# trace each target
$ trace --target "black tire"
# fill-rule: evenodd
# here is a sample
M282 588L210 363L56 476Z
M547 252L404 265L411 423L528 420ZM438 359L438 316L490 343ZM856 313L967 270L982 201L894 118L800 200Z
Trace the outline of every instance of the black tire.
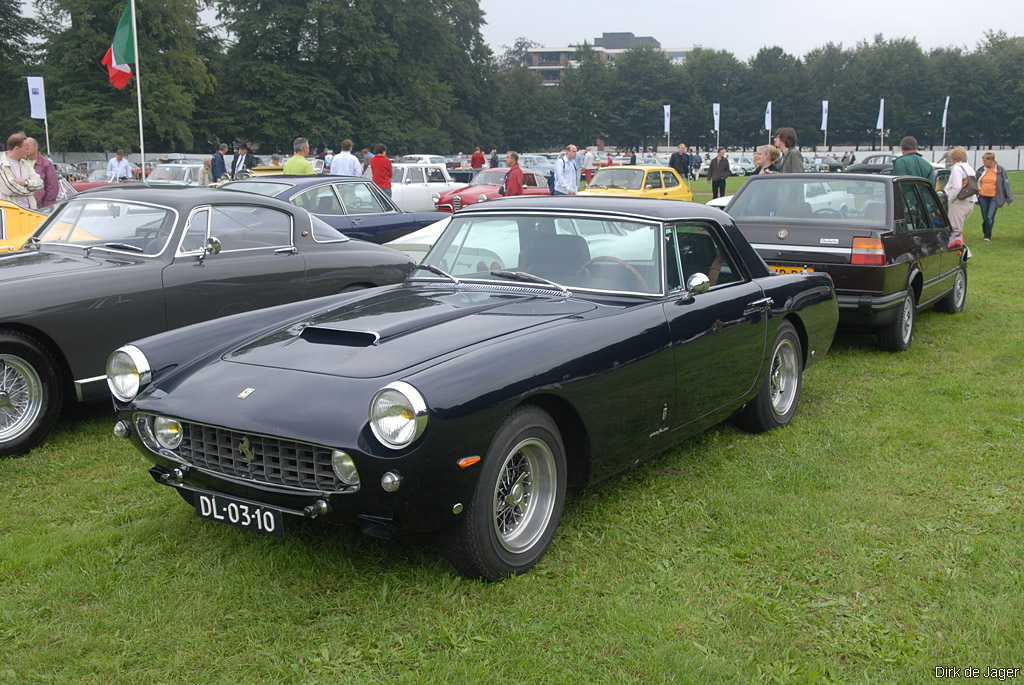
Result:
M56 361L47 349L31 335L18 331L0 331L0 457L24 454L43 440L52 429L59 415L63 400L63 388Z
M956 314L962 312L965 306L967 290L967 276L966 265L961 263L955 278L954 284L949 294L935 305L935 309L940 312L951 314Z
M741 427L750 432L762 432L787 425L795 414L798 405L802 382L803 356L801 343L795 328L789 321L783 321L780 325L773 343L769 364L762 385L754 399L750 401L737 417L737 421Z
M916 313L916 300L913 290L908 288L907 294L900 306L893 321L878 331L878 343L880 348L887 351L896 352L906 351L910 346L912 342Z
M496 581L514 574L522 574L534 566L547 550L559 523L564 503L567 477L564 447L557 427L548 414L535 407L524 407L513 411L497 431L485 458L475 493L456 525L444 533L444 547L446 556L459 573L468 577Z

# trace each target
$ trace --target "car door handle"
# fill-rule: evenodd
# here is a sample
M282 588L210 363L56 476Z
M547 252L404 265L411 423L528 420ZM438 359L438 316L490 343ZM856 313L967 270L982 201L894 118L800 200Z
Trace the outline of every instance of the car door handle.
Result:
M356 219L354 218L350 220L353 225L358 225L362 223L363 220L361 219Z
M768 309L775 303L771 297L766 297L761 299L753 301L747 305L748 309Z
M288 246L290 247L286 247L275 249L275 254L298 254L297 248L293 246Z

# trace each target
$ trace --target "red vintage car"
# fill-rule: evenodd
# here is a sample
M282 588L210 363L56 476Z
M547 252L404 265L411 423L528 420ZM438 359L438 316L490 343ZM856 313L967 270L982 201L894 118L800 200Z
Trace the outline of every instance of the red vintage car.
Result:
M455 190L450 190L434 194L433 198L436 211L447 212L457 211L466 206L479 202L500 198L499 189L508 171L507 167L481 170L473 179L468 186ZM523 168L524 195L550 195L547 179L542 173Z

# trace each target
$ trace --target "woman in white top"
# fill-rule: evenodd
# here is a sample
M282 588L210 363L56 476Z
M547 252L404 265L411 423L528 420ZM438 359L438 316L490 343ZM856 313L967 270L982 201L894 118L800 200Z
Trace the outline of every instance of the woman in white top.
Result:
M956 198L967 181L967 176L976 177L976 171L968 165L966 151L963 147L956 147L949 151L949 159L953 164L948 182L944 188L948 201L948 212L951 225L956 230L962 232L966 220L974 208L977 201L977 194L962 200Z

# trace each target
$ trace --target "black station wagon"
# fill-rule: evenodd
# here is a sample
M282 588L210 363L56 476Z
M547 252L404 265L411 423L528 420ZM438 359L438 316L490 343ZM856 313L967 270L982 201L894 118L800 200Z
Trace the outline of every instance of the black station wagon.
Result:
M771 174L751 177L725 208L766 263L777 272L825 271L831 275L837 291L841 326L876 328L881 348L893 351L907 350L912 342L916 312L932 306L941 311L956 313L964 308L967 286L967 252L960 232L952 228L940 198L926 179L906 176L860 175Z

